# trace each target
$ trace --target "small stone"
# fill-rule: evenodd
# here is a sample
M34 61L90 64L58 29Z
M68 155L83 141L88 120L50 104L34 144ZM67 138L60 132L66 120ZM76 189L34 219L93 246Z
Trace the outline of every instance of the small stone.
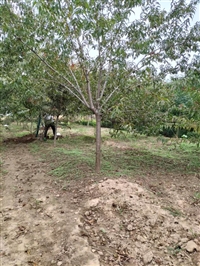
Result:
M133 227L130 223L127 227L128 232L129 231L132 231L133 229Z
M96 252L101 256L103 256L105 254L101 251Z
M147 242L145 241L147 240L143 237L139 235L137 236L137 240L143 243Z
M196 243L192 240L188 242L187 243L185 249L190 253L191 253L198 250L198 247Z
M89 210L88 212L87 210L84 215L87 216L91 215L90 214Z
M188 242L188 238L182 238L180 241L180 243L181 245L187 242Z
M7 221L13 219L11 217L7 216L5 218L4 216L4 221Z
M57 266L60 266L64 263L62 261L58 261Z
M153 253L150 251L148 252L147 253L143 255L143 261L145 265L149 264L149 262L150 264L153 259Z

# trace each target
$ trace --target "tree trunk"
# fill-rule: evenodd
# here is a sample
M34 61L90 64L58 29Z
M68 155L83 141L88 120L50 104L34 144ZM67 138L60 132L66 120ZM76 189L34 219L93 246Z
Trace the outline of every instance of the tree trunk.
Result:
M31 116L30 128L30 132L33 133L33 118Z
M37 128L35 137L38 137L39 129L40 131L41 118L41 114L39 114L37 125Z
M95 114L96 120L96 162L95 167L96 173L99 173L100 172L101 164L101 116L100 112L98 112Z
M55 129L54 142L54 148L56 146L57 132L58 121L59 115L56 116Z

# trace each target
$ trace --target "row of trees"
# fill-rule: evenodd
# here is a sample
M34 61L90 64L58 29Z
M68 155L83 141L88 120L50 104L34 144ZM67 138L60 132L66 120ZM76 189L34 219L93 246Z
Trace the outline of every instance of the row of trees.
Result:
M58 114L76 110L87 110L95 115L96 121L96 171L100 172L101 144L101 119L112 119L131 128L137 127L139 131L145 131L153 128L166 118L171 102L171 98L174 94L174 87L178 97L177 87L187 89L192 102L191 119L196 119L199 105L199 91L198 76L199 58L196 57L197 62L191 61L191 52L199 53L200 27L198 22L191 28L191 22L199 0L188 1L178 0L171 1L171 8L169 13L162 9L159 2L154 0L138 0L130 1L108 0L73 0L69 1L33 0L4 0L0 8L1 18L1 74L0 85L1 113L9 112L17 113L25 107L31 114L41 109L48 99L58 109ZM163 81L168 73L176 74L181 71L187 73L187 81L184 79L167 84ZM187 83L182 87L183 82Z

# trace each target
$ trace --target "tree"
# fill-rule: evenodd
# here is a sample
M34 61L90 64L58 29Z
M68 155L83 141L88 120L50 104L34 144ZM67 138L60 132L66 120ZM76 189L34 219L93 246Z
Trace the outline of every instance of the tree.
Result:
M46 113L47 112L48 112L53 115L56 116L55 130L54 141L54 147L56 144L57 132L58 120L60 115L68 116L75 113L75 108L77 108L77 99L73 96L67 91L63 91L63 87L60 85L50 84L50 86L46 88L47 101L44 104L42 111L46 111L43 109L47 109Z
M113 96L126 86L126 82L130 75L135 75L147 67L155 66L158 62L162 62L161 69L163 75L170 71L176 71L185 64L190 50L197 50L197 35L198 24L194 28L189 28L190 20L194 14L196 6L199 1L195 0L186 5L186 1L172 1L170 13L161 9L157 1L145 0L126 1L112 0L92 0L52 1L40 0L15 2L7 0L3 6L3 28L4 36L3 41L11 42L22 45L24 54L32 52L44 65L45 78L52 82L60 84L73 95L95 115L96 119L96 171L100 172L101 142L101 122L102 110ZM140 7L141 11L140 18L136 20L134 12L136 7ZM167 59L177 61L177 66L172 68Z
M189 65L187 70L184 76L180 77L173 78L168 85L173 91L174 95L174 103L170 112L173 119L179 126L187 128L188 130L192 129L191 137L192 137L191 141L199 143L200 117L200 112L199 114L200 106L200 78L199 80L200 75L199 71L200 61L198 56L195 56Z
M114 130L113 134L116 135L121 132L121 128L129 132L140 133L150 135L155 135L159 133L160 125L166 122L168 118L168 111L171 104L169 99L172 99L173 93L173 89L166 89L166 83L157 77L151 76L150 77L148 71L145 76L144 72L142 79L138 80L135 78L130 79L127 81L128 87L123 91L118 99L112 101L106 112L105 119L113 125Z

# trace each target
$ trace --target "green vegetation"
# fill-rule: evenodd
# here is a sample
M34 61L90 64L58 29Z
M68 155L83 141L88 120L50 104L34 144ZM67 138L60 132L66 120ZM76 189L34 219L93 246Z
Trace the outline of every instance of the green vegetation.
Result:
M193 203L196 204L200 203L200 192L196 192L193 197Z
M132 134L114 139L110 137L108 129L103 129L102 134L104 140L102 147L102 170L100 175L109 177L116 176L121 177L119 176L134 178L135 175L142 177L146 176L150 172L158 172L162 175L169 175L175 173L182 173L186 174L193 173L198 173L200 169L200 164L199 160L200 156L200 151L195 145L190 143L186 140L175 147L173 143L164 144L155 137L149 137L141 136L133 137ZM74 124L70 131L63 130L63 135L66 136L58 141L55 148L51 139L45 142L37 141L29 144L29 148L32 153L43 161L47 162L49 166L49 172L51 175L63 180L69 181L78 178L82 179L88 177L94 176L94 157L95 149L94 144L95 140L93 127L85 126Z
M171 215L175 217L180 216L184 215L180 212L182 211L178 211L180 210L173 208L175 207L164 207L165 210L169 211Z
M168 250L169 254L174 255L172 256L177 256L181 251L182 250L180 246L181 245L177 245L173 247L168 247Z
M200 172L200 151L195 144L191 143L187 140L178 143L176 139L170 139L165 138L166 142L156 137L147 137L143 135L133 136L130 132L113 139L109 134L109 130L105 128L102 131L103 146L102 144L102 167L100 176L125 176L133 178L136 174L142 177L149 173L158 172L164 175L169 175L172 173L194 174ZM89 126L81 126L76 124L72 124L72 129L62 128L62 133L65 137L58 140L55 148L51 139L44 142L38 140L29 144L29 150L39 159L48 163L50 174L64 180L71 180L75 178L83 178L94 175L94 159L95 149L94 145L95 141L94 128ZM25 135L27 132L23 130L23 127L17 126L18 134ZM7 131L5 136L9 137L13 136L13 132ZM15 128L15 123L10 127Z
M31 143L30 146L29 146L32 153L39 153L41 150L41 143L37 142L39 143L35 142L33 143Z
M25 135L30 134L30 130L26 128L29 128L30 124L26 124L26 125L22 123L18 123L10 122L8 129L2 124L0 124L0 141L1 141L7 137L21 137Z

